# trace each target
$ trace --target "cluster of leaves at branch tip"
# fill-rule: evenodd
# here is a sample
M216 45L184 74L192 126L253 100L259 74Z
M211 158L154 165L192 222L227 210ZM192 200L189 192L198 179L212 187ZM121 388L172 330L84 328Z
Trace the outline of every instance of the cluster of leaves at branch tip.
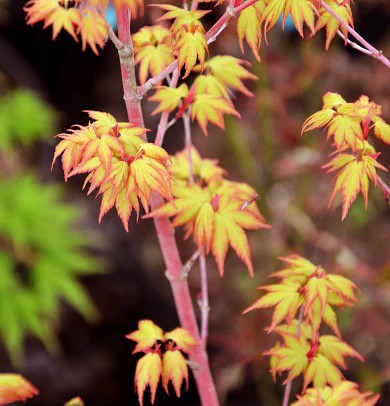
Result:
M323 267L315 265L305 258L295 255L280 259L286 264L285 268L270 276L281 279L280 283L260 287L267 292L243 313L258 309L274 307L271 325L266 331L278 333L280 340L265 355L270 356L270 367L274 381L279 373L287 373L286 383L303 374L303 385L302 394L294 405L330 405L332 400L339 400L341 406L355 405L373 406L379 397L370 393L360 393L356 384L345 380L340 370L346 368L345 357L353 357L363 361L361 355L342 340L334 307L342 308L356 304L357 287L352 281L340 275L327 273ZM323 321L336 335L320 334L320 327ZM311 383L313 388L307 389Z
M167 4L155 5L166 12L159 20L173 20L169 30L158 26L141 30L134 37L135 46L144 48L143 43L150 44L148 48L151 53L144 52L144 57L152 67L152 74L156 74L171 63L173 58L178 58L179 69L185 68L184 77L188 76L198 60L203 69L205 60L208 55L207 35L201 19L212 10L188 10ZM278 20L283 16L283 27L287 17L291 15L294 24L300 35L304 37L304 28L306 24L312 36L324 27L326 31L326 49L340 28L347 40L348 31L322 6L320 0L261 0L244 9L237 18L237 35L241 50L244 52L244 39L248 43L255 57L260 60L259 52L262 36L275 26ZM53 40L57 37L61 30L66 30L77 42L81 36L83 51L88 45L97 54L99 48L103 48L107 40L109 27L104 15L109 0L30 0L25 7L28 24L34 24L40 21L44 21L44 27L53 26ZM353 18L349 0L325 0L326 4L348 25L353 26ZM115 8L125 6L130 8L132 19L142 15L144 7L143 0L113 0ZM140 69L141 82L146 81L146 62ZM217 0L215 6L222 4L224 0ZM243 1L235 1L235 6L239 6Z
M135 384L138 395L140 405L143 406L143 396L148 385L150 389L151 401L152 405L155 400L156 392L160 379L165 390L169 395L169 383L171 382L177 396L180 397L183 383L188 387L188 370L187 361L185 355L189 353L193 347L200 344L190 334L189 332L182 328L177 328L169 332L164 333L162 329L149 320L141 320L138 324L138 329L125 337L137 343L133 353L144 353L137 363L135 377Z
M385 143L390 145L390 125L382 119L382 107L369 100L368 96L362 96L353 103L347 102L338 93L326 93L323 98L323 108L308 118L303 125L301 133L322 127L327 129L327 139L332 139L333 152L331 161L322 167L330 172L339 171L335 179L335 187L329 205L337 193L341 193L343 206L342 211L342 219L344 220L352 203L360 192L363 196L367 208L368 194L370 180L375 186L378 184L377 169L387 171L387 169L377 161L379 154L370 143L368 137L373 132L374 136Z

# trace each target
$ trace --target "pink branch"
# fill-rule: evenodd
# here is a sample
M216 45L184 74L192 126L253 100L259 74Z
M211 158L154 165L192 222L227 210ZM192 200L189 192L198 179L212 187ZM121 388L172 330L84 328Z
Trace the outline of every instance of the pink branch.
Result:
M201 316L201 337L204 348L206 348L208 335L209 317L209 312L210 308L209 305L208 290L208 286L207 269L205 256L203 252L202 252L199 258L200 271L201 285L201 300L200 304Z
M167 269L167 273L171 286L181 326L187 330L197 341L201 342L192 301L186 279L181 278L182 264L174 235L174 229L167 218L158 218L154 220L157 234L161 249ZM133 54L130 30L130 20L128 11L126 7L117 8L118 31L119 41L125 45L127 53L121 59L122 79L129 121L138 125L143 125L143 117L136 85ZM219 406L219 404L209 366L207 355L202 345L197 345L190 353L190 358L194 366L193 370L202 406ZM151 204L154 209L162 205L162 199L155 194L151 200ZM159 143L164 139L164 122L160 129Z
M382 62L386 67L390 69L390 61L383 55L382 51L378 50L374 47L361 36L350 26L344 21L342 19L334 10L325 3L325 1L321 0L321 6L335 18L340 24L343 27L364 47L371 52L370 56Z
M385 200L390 204L390 188L383 180L378 174L377 177L377 182L379 185L381 189Z

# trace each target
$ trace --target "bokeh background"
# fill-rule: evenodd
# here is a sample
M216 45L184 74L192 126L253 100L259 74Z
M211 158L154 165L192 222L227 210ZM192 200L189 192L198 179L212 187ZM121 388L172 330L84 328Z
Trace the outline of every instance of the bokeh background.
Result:
M88 405L137 405L133 385L136 356L132 356L133 344L123 336L136 328L138 319L149 318L167 330L178 325L169 285L164 276L164 267L151 220L133 221L128 235L116 215L110 212L98 226L99 201L81 192L83 178L74 178L64 185L59 163L50 171L55 142L52 137L75 123L86 124L85 109L107 111L125 121L118 58L114 47L109 43L97 58L89 49L85 52L65 33L52 43L50 29L43 31L40 26L25 27L24 0L0 0L0 338L0 371L20 371L40 389L40 396L28 403L32 405L60 405L75 395L81 395ZM267 276L281 266L278 257L298 253L334 272L339 272L351 278L361 289L359 305L352 310L345 310L339 317L344 338L365 357L367 362L349 361L346 376L361 383L363 388L381 392L380 405L390 405L390 313L389 208L379 189L371 190L367 212L360 196L342 224L339 201L327 210L333 177L320 171L329 153L329 147L320 131L300 137L300 128L306 117L321 108L321 97L327 91L337 92L352 101L364 94L383 106L385 120L390 121L390 91L389 72L377 61L344 47L340 39L335 39L329 52L324 51L324 33L303 40L288 25L285 31L276 27L268 36L268 46L262 42L261 63L256 62L247 48L245 57L252 62L259 81L248 84L254 95L253 99L237 95L235 104L243 119L226 119L226 132L211 127L207 139L194 124L193 142L205 157L218 158L232 179L246 181L260 192L259 205L272 229L249 233L255 270L253 280L234 255L228 257L225 276L221 279L213 262L208 263L211 310L209 354L220 396L226 405L279 405L282 392L280 382L273 384L263 352L274 343L276 337L263 332L270 320L270 312L260 311L242 317L241 312L259 296L256 286L266 282ZM353 7L357 31L390 56L389 26L390 6L388 0L358 0ZM231 54L241 58L233 22L211 49L212 54ZM198 405L195 385L191 381L189 390L179 401L159 391L156 405ZM166 148L172 153L184 147L181 123L170 129L166 137ZM150 115L153 105L144 100L146 127L155 130L158 118ZM153 22L159 16L157 11L147 8L144 19L136 22L134 28ZM390 149L377 142L381 163L390 167ZM198 271L195 267L189 277L194 299L199 291ZM189 242L180 244L183 260L191 255L195 247ZM224 9L220 7L205 19L208 27ZM293 389L300 390L298 380Z

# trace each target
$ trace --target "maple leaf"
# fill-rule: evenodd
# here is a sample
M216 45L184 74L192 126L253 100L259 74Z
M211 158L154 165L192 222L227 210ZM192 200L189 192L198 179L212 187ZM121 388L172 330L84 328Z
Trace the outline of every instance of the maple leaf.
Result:
M260 213L249 204L243 210L242 207L246 200L240 197L244 195L248 196L247 191L243 192L238 185L223 182L211 183L207 186L178 184L172 187L174 198L174 205L165 204L145 217L175 217L172 224L175 227L184 225L186 229L186 237L192 235L199 249L203 249L207 252L212 251L222 277L224 272L224 264L229 245L233 248L238 256L246 265L251 275L253 275L253 269L248 241L244 229L251 230L269 228Z
M356 198L359 192L363 195L366 207L368 203L368 199L369 179L376 185L377 181L376 172L376 168L386 171L388 170L376 161L377 156L373 147L365 140L358 148L359 156L344 153L340 153L324 166L330 172L340 170L336 177L334 190L330 200L329 206L337 193L341 193L343 203L342 216L342 220L344 220L352 203Z
M359 110L357 105L353 103L347 103L339 94L333 93L328 93L324 95L323 102L324 102L322 110L311 115L304 123L302 129L302 133L318 128L327 127L328 131L327 137L328 139L333 136L335 145L338 149L342 149L346 145L355 150L358 140L363 141L363 133L361 125L362 118L359 114Z
M88 7L84 7L80 9L80 18L81 20L79 30L81 36L82 44L82 50L84 51L88 44L93 52L98 55L98 47L103 48L107 40L108 36L108 24L103 14L99 10L92 8Z
M317 13L317 9L312 0L269 0L262 14L262 21L264 24L264 28L265 32L269 31L277 22L283 13L283 27L289 13L291 15L294 25L301 36L303 37L303 25L305 22L313 34L315 30L314 24L315 20L315 16Z
M209 70L212 76L213 76L224 86L228 86L248 96L254 96L244 85L243 80L249 79L254 81L257 77L246 69L245 69L244 65L250 66L250 64L244 60L236 58L232 56L225 55L223 56L216 56L205 62L205 68ZM198 66L195 70L199 69Z
M44 20L44 29L51 25L53 26L53 40L57 37L60 31L64 28L77 42L76 28L80 27L80 15L78 9L74 7L63 7L58 0L31 0L26 5L24 9L27 13L27 24L31 25Z
M178 52L178 62L179 70L185 65L185 73L183 77L184 79L188 76L198 60L203 70L206 54L208 51L207 41L205 35L204 30L202 25L198 23L192 23L190 26L184 25L183 24L179 39L175 45L174 50Z
M326 26L326 49L329 50L330 43L335 36L338 30L342 32L346 40L348 36L348 30L343 26L325 9L322 6L319 11L319 18L317 21L315 29L317 31ZM353 28L354 25L351 7L349 1L341 0L324 0L327 5L347 24Z
M204 134L207 135L207 126L208 122L212 123L223 129L224 127L223 114L233 115L240 118L239 114L226 99L215 97L209 94L196 94L195 98L191 106L191 118L193 122L196 119Z
M229 102L230 102L230 98L227 86L225 85L219 80L214 76L210 74L204 75L198 75L194 82L194 87L198 94L207 94L217 98L222 98Z
M75 397L66 402L64 406L85 406L85 404L81 397L77 396L78 397Z
M310 388L302 395L298 397L298 401L291 404L291 406L330 406L334 405L341 406L374 406L377 402L379 398L379 395L373 395L372 392L366 392L362 393L360 392L356 383L348 381L342 381L333 387L327 386L321 388Z
M141 84L146 82L149 72L152 76L156 75L174 61L173 48L170 30L158 25L157 26L143 27L136 33L132 35L135 55L135 63L139 65L139 79Z
M160 355L157 353L151 352L144 355L137 363L135 375L135 383L138 395L138 399L141 406L143 405L143 396L147 386L151 387L150 388L151 398L151 404L154 404L157 388L159 382L161 377L162 371L162 361Z
M213 181L220 181L225 174L225 170L218 165L218 161L213 159L202 158L196 148L192 146L190 153L194 178L196 183L205 184L209 184ZM175 183L189 184L190 180L190 171L188 163L188 150L186 147L185 149L175 154L172 158L172 163L169 170Z
M264 10L265 6L265 1L258 1L253 5L243 10L238 17L237 24L237 31L238 39L240 47L242 53L244 53L244 39L247 42L253 54L258 61L260 61L259 51L261 43L261 14Z
M170 340L174 341L178 349L188 354L190 350L193 346L198 345L197 341L193 338L193 336L188 333L188 331L182 328L177 328L173 330L164 334L164 339L165 341Z
M155 6L167 11L163 16L159 18L159 21L174 19L171 28L171 30L174 37L178 38L182 35L183 31L194 25L198 26L199 31L205 33L202 23L200 21L201 18L210 12L210 10L205 11L197 10L187 10L183 8L167 4L163 4Z
M22 376L18 374L8 373L0 373L0 405L5 405L17 402L25 401L39 394L39 391L28 381Z
M168 385L170 381L171 381L177 396L180 397L181 393L181 388L184 380L186 384L186 388L188 388L188 369L186 360L180 351L175 350L173 351L169 350L164 353L163 358L163 363L162 380L164 389L168 394Z
M187 96L188 94L188 86L184 83L179 86L180 87L175 88L164 86L157 87L155 94L148 99L151 101L158 102L160 103L156 109L152 113L152 115L160 113L164 111L171 112L176 109Z
M126 338L135 341L137 344L133 352L134 353L138 352L143 351L148 348L152 348L156 343L158 341L162 341L164 338L163 330L159 327L149 320L141 320L138 324L138 330L127 335L126 334Z
M387 144L390 144L390 125L383 120L383 119L379 117L375 117L373 121L374 121L374 132L375 136Z
M295 282L286 281L285 283L264 286L260 289L264 289L267 293L244 311L243 313L245 314L253 310L263 308L275 307L271 325L267 331L270 332L281 323L286 320L289 325L295 317L298 310L304 301L300 291L301 285Z

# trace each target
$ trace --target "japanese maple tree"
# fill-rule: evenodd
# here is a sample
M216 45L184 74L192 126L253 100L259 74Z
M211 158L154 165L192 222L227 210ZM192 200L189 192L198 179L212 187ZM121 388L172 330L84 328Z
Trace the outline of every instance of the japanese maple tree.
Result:
M339 35L347 45L377 59L390 69L390 61L355 31L350 0L293 0L199 1L154 5L161 15L154 25L143 27L134 33L132 22L145 12L143 0L113 0L119 30L116 35L104 16L109 0L30 0L25 7L28 24L43 23L44 28L52 27L54 40L62 30L98 55L110 40L118 50L128 122L118 121L110 112L86 111L86 120L58 136L53 163L61 159L65 181L77 174L85 174L84 189L101 197L99 223L108 211L115 208L127 232L134 224L130 217L134 210L137 220L153 218L181 326L167 333L150 320L141 320L137 330L126 337L136 343L134 353L141 354L135 372L135 384L141 406L148 386L154 403L159 382L168 393L171 384L177 397L188 384L188 366L192 367L202 406L214 406L219 404L207 357L208 317L209 308L206 256L213 256L222 278L225 271L225 257L231 246L252 276L256 271L253 267L247 233L256 230L266 233L269 225L256 204L258 193L248 184L230 180L217 160L201 156L192 144L191 125L196 122L206 137L209 124L224 128L224 116L241 117L234 103L234 93L239 92L250 98L249 82L257 79L246 60L227 55L214 55L212 45L228 24L236 23L238 44L244 54L246 42L257 61L262 40L281 18L283 25L289 15L300 36L326 30L325 49ZM269 332L275 333L279 341L266 353L270 358L270 371L273 377L284 373L286 386L283 405L288 406L292 380L303 375L302 391L294 405L374 405L379 396L360 391L358 385L345 379L341 371L345 366L345 358L352 357L362 361L362 356L342 339L335 309L353 306L357 301L357 288L354 283L341 275L329 273L321 267L296 254L282 259L287 267L273 275L280 281L261 287L266 293L246 311L274 308ZM385 143L390 144L390 127L382 117L382 108L365 95L351 103L335 92L324 95L323 108L304 121L302 133L324 127L334 150L330 162L323 167L330 172L337 172L331 202L339 192L342 196L342 220L360 192L367 205L369 184L380 187L385 197L389 199L389 189L379 173L388 171L379 161L379 155L369 139L371 133ZM197 260L200 264L201 282L201 319L198 327L186 275ZM164 149L164 137L168 129L182 121L185 149L173 155ZM180 227L194 243L194 255L183 265L173 230ZM157 129L145 129L141 101L152 91L148 99L160 119ZM204 16L215 16L215 22L208 30ZM324 323L332 332L324 334L319 330ZM37 393L29 388L20 400ZM214 12L216 5L225 10L222 14Z

